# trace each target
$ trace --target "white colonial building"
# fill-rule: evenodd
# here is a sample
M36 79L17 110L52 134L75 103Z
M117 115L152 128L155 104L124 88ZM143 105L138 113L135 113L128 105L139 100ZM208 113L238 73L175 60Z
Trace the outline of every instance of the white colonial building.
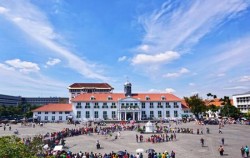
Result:
M65 121L69 118L73 117L72 105L70 104L49 104L42 106L34 110L33 111L33 118L37 119L39 121Z
M174 95L169 93L132 93L132 84L127 81L124 85L124 93L112 93L113 88L107 84L98 84L97 89L95 83L87 84L78 84L74 86L71 85L70 87L81 87L81 92L77 93L73 92L70 88L71 103L66 105L71 105L71 112L65 105L59 104L56 105L62 108L59 111L55 109L50 109L50 112L46 111L46 107L42 109L43 113L39 108L33 111L34 112L34 116L39 117L43 120L47 119L52 118L56 120L60 118L62 121L62 111L68 110L67 115L71 115L73 118L73 120L79 120L79 121L100 119L107 120L126 120L134 120L139 121L145 119L181 119L184 113L190 115L190 111L188 111L188 107L184 105L185 111L183 109L182 100ZM100 87L102 87L106 90L101 90ZM66 113L63 119L66 118Z
M242 94L237 94L233 95L233 105L237 107L240 111L240 112L245 113L247 113L250 109L250 91Z

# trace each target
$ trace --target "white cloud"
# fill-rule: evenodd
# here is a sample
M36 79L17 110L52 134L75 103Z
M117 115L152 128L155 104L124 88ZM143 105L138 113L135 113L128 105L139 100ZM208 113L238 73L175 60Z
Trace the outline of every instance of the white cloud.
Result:
M173 78L178 77L182 75L191 72L186 68L181 68L178 72L172 73L168 73L164 75L163 76L163 77L168 78Z
M172 88L167 88L164 90L155 89L151 89L147 92L154 93L172 93L177 92Z
M228 90L238 90L245 89L249 89L249 87L245 86L235 86L233 87L227 87L223 89Z
M57 81L44 76L39 73L34 73L30 74L20 72L20 69L15 68L6 64L1 64L0 62L0 80L1 86L0 88L2 92L4 90L5 95L6 94L14 95L31 96L38 96L36 95L45 96L54 96L55 94L58 96L66 96L64 89L67 84L68 83L62 83L61 81Z
M144 15L139 17L139 21L142 25L145 31L145 35L142 41L142 45L149 45L151 53L162 52L168 50L176 50L177 48L188 49L199 41L203 37L210 32L213 28L222 24L227 20L238 16L238 14L247 9L249 5L249 1L242 0L224 1L211 0L207 1L194 0L180 3L177 1L168 1L162 5L160 9L154 11L153 13ZM204 14L204 10L207 12Z
M47 65L52 66L53 66L60 63L62 61L60 59L54 58L55 59L50 58L46 63Z
M107 80L107 77L103 76L103 75L96 71L96 69L102 71L100 67L97 68L98 65L88 62L80 57L76 55L68 49L59 43L61 36L56 33L53 28L45 14L35 6L28 1L5 1L4 5L9 11L3 14L7 19L11 21L24 32L40 44L56 53L62 57L67 61L70 68L71 68L85 77L94 79Z
M22 61L19 59L15 59L11 60L8 60L4 62L9 65L11 67L20 71L21 72L27 73L32 72L38 72L40 70L39 66L35 63L26 61Z
M237 81L242 82L249 82L250 80L250 76L243 76Z
M128 58L125 56L120 57L118 58L118 62L121 62L126 60Z
M189 83L189 86L195 86L197 84L193 83Z
M217 77L221 77L225 76L225 73L221 73L217 74Z
M3 13L7 12L9 10L5 8L1 6L0 6L0 14Z
M149 49L150 48L149 45L143 44L145 45L140 45L138 48L139 51L143 51L147 52Z
M250 53L249 54L250 47L249 42L250 44L250 36L245 36L233 41L228 42L224 44L218 48L220 50L213 59L210 60L213 61L209 63L212 65L216 65L219 69L218 70L222 72L225 72L237 66L242 65L247 63L248 64L249 63Z
M179 53L172 51L168 51L164 53L154 54L156 55L143 54L139 54L135 56L132 60L132 64L134 65L141 64L157 64L157 65L159 64L171 62L171 61L180 57Z
M168 93L172 93L177 92L172 88L167 88L164 90Z

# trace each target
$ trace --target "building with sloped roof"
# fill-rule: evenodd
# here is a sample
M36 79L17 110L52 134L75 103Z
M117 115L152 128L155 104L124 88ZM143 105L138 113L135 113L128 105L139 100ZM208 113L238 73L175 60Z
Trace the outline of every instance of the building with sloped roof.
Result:
M57 109L59 105L64 109L71 105L72 111L68 114L72 115L74 120L93 120L97 119L110 120L123 120L127 121L130 120L134 120L138 121L146 119L178 119L182 118L183 114L182 104L181 102L182 100L173 94L167 93L132 93L132 84L127 81L124 85L124 93L113 93L112 90L115 89L108 84L104 83L76 83L69 86L69 92L71 96L71 103L68 105L58 104L53 106L51 105L46 105L42 108L34 110L34 114L42 120L49 119L57 119L61 116L65 118L66 116L62 113L57 115L55 114L62 112ZM80 90L76 92L71 90ZM53 114L50 112L54 112Z
M33 113L33 117L40 121L65 121L69 118L67 117L72 117L73 113L72 106L71 104L48 104L43 106L42 106L32 111Z
M68 87L70 96L69 95L70 99L69 98L70 102L72 98L74 98L79 95L85 93L110 93L112 92L114 88L107 83L74 83Z

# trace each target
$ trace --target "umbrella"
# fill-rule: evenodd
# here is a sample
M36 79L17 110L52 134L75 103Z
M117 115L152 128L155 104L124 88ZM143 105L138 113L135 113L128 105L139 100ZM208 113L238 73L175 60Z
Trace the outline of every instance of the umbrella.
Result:
M60 151L64 148L63 147L62 145L58 145L54 147L53 151Z
M125 152L123 151L119 151L118 150L117 155L121 156L125 155Z
M135 123L135 120L131 120L130 123L133 124Z
M143 153L144 151L145 150L141 148L137 148L139 149L136 149L136 153Z
M47 150L49 148L48 144L47 144L43 146L43 149Z
M156 151L153 149L150 149L146 150L146 153L154 153Z

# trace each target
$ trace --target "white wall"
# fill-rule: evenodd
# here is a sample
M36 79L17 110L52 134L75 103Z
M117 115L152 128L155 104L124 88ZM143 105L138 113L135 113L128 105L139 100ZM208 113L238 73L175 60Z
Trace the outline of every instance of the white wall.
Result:
M48 112L48 114L45 114L45 112L40 112L40 115L39 112L33 112L33 118L38 117L40 117L40 121L52 121L52 116L55 116L55 121L58 121L59 120L59 116L62 116L62 120L59 121L64 121L68 120L65 118L70 115L73 115L73 112L70 112L70 114L65 114L65 112L61 112L63 113L61 115L60 112L55 112L55 114L52 114L52 112ZM48 120L45 120L45 116L48 116Z

